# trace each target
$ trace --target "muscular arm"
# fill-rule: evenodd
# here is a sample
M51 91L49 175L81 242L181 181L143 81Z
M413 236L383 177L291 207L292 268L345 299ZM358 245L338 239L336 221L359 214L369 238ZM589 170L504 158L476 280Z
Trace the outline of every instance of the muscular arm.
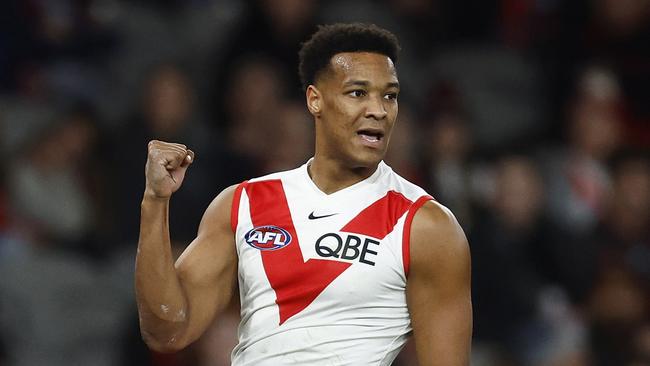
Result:
M469 365L469 358L472 328L472 310L470 288L470 258L468 245L464 233L449 210L434 202L428 202L416 212L411 228L410 253L410 270L407 286L407 301L411 317L417 355L420 365L427 366L454 366Z
M230 206L233 195L233 186L220 194L209 206L201 222L197 236L174 264L170 244L168 225L168 210L169 202L149 197L143 198L142 207L141 232L136 260L136 290L142 335L149 347L158 351L175 351L184 347L198 338L205 330L215 315L226 307L231 300L236 273L237 262L233 235L230 225Z
M236 276L237 258L230 221L230 211L235 187L230 187L217 196L207 209L202 219L197 236L174 264L171 248L168 223L169 198L177 186L167 191L169 195L159 193L166 191L150 189L154 175L149 166L158 159L150 153L147 170L148 186L141 205L141 224L135 275L136 294L142 335L148 346L156 351L167 352L180 350L198 338L205 330L217 314L227 306L231 299ZM180 186L184 174L176 175L177 164L169 163L167 169L174 184ZM183 160L188 152L181 151Z

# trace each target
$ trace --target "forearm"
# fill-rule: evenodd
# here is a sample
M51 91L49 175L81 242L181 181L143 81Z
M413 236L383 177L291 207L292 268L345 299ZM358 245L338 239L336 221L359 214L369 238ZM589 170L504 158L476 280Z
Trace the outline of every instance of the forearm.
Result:
M137 301L142 335L149 346L158 350L174 350L175 343L183 332L187 324L188 302L175 268L170 241L168 219L169 201L152 197L145 194L141 207L141 220L140 235L136 260L135 281Z

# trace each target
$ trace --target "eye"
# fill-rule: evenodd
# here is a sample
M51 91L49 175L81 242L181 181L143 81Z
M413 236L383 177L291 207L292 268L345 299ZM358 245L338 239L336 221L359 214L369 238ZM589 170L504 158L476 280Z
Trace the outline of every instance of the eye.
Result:
M356 98L362 97L366 95L366 93L364 90L358 89L356 90L351 91L347 94L349 95Z
M384 95L384 98L388 100L396 100L397 98L397 93L387 93L388 94Z

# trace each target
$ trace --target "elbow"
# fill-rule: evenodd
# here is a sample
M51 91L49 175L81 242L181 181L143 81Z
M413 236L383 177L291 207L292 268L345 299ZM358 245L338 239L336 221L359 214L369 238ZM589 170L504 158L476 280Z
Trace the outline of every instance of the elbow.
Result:
M184 336L187 329L187 318L184 311L170 312L167 306L163 305L159 308L155 307L151 308L142 306L139 306L139 321L141 337L150 350L160 353L172 353L179 352L189 344ZM148 309L154 309L159 310L158 314Z
M187 345L187 343L181 342L174 336L164 340L159 339L148 333L143 331L142 334L142 338L145 343L149 349L155 352L169 354L178 352L184 349Z
M167 354L171 354L176 353L182 350L182 349L183 348L166 345L162 343L147 341L145 341L145 342L150 350L157 353Z

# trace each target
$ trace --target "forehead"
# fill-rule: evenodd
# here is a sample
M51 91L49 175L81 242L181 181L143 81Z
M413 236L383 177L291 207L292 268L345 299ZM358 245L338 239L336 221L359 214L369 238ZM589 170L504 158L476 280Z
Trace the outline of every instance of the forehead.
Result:
M330 66L332 73L333 79L342 82L352 79L362 79L379 84L383 84L393 82L397 82L397 73L393 61L388 57L382 54L367 52L344 52L334 55L330 60Z

